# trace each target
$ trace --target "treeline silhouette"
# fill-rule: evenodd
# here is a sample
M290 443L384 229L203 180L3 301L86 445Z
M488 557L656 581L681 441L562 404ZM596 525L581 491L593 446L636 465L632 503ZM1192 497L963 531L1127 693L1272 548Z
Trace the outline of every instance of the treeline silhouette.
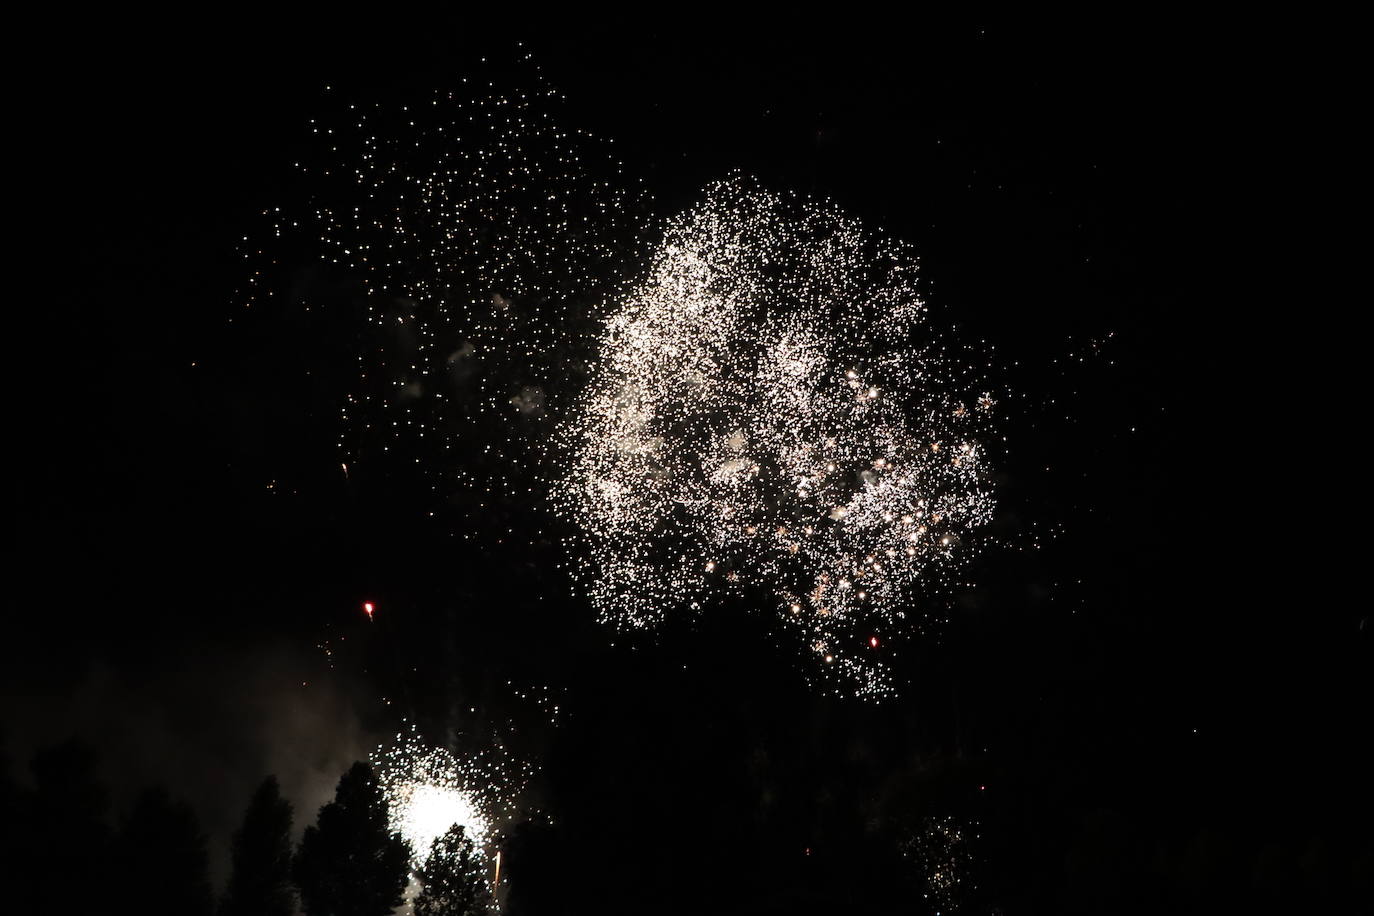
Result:
M373 771L366 763L357 762L340 778L333 801L323 806L294 849L292 839L293 810L271 775L254 792L232 840L230 871L223 893L217 898L211 886L206 838L191 807L157 786L145 790L113 821L110 794L97 775L97 755L82 743L72 741L37 752L31 762L32 786L20 785L0 757L0 859L6 879L0 908L8 912L137 913L152 916L291 916L301 910L308 916L386 916L402 905L410 878L411 845L390 829L385 801ZM424 863L413 876L419 888L412 905L418 916L472 916L490 912L492 902L477 851L457 824L434 843Z
M578 771L579 792L567 791L559 820L532 819L513 827L505 842L503 911L510 914L627 913L963 913L972 916L1025 913L1086 914L1365 912L1374 875L1368 833L1349 837L1296 823L1263 809L1250 821L1202 813L1161 825L1130 809L1079 809L1058 801L1008 812L985 806L976 820L958 820L961 829L984 835L967 850L950 846L916 862L899 849L937 810L930 801L958 799L968 781L1009 782L1010 776L951 759L886 779L858 780L844 773L805 799L820 830L790 812L770 837L766 823L727 820L739 796L730 787L756 780L781 796L789 786L767 775L778 756L758 753L750 771L743 764L712 771L690 758L699 786L666 781L657 796L645 789L658 773L635 775L636 760L627 747L645 734L628 728L615 745L609 729L597 737L606 752L603 776ZM218 897L211 885L205 836L190 806L154 786L116 813L90 748L73 741L36 753L27 782L16 778L0 747L0 913L173 914L180 916L385 916L400 907L409 885L416 916L475 916L495 909L476 849L459 826L435 841L422 865L410 874L411 848L389 827L384 800L373 771L360 761L343 774L330 801L293 845L293 810L270 775L254 790L232 839L227 880ZM929 869L954 865L960 885L936 897ZM883 809L903 818L883 827L873 815ZM697 901L712 893L720 905L702 910ZM1066 798L1073 771L1051 798ZM785 830L797 838L790 850L778 839ZM604 803L617 790L634 802ZM678 815L690 806L701 814L693 820Z

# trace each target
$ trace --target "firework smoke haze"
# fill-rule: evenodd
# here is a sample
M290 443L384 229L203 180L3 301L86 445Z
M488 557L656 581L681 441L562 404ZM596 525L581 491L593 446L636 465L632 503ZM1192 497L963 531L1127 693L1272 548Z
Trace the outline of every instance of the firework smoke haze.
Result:
M936 338L916 286L916 260L909 247L867 230L832 207L768 192L738 176L708 187L703 203L669 223L642 282L632 288L605 320L589 386L562 433L569 468L555 488L555 501L579 526L587 550L577 572L603 620L638 629L727 595L764 594L830 685L871 697L890 691L890 676L880 657L881 635L900 625L914 592L946 580L973 546L971 534L990 519L994 507L984 443L996 401Z

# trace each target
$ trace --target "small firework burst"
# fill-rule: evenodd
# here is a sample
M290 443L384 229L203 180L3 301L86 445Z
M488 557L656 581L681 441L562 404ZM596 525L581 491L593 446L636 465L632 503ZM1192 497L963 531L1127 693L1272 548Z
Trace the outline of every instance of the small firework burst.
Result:
M903 855L915 863L925 887L924 895L936 913L953 914L973 891L973 844L977 837L978 823L949 816L925 817L918 831L902 845Z
M389 808L392 827L411 844L413 864L418 866L427 859L433 842L455 824L463 827L481 859L494 854L500 825L512 817L516 800L529 770L503 765L486 755L464 760L445 748L424 743L413 728L374 753L372 761Z

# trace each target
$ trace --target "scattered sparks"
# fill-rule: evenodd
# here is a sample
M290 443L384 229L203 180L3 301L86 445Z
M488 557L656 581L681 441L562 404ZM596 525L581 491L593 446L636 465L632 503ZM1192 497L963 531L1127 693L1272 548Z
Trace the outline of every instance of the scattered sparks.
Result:
M521 85L497 91L485 80L405 105L350 104L310 122L317 149L299 165L313 197L307 207L266 210L272 238L245 244L244 256L256 267L244 292L245 306L256 307L280 293L270 268L283 246L301 244L314 251L346 293L323 286L324 304L362 319L356 381L343 400L343 476L377 461L403 461L426 482L440 506L454 505L456 492L468 494L461 504L474 519L498 495L528 499L530 483L518 473L535 451L548 409L548 389L569 375L570 318L584 313L622 261L627 241L639 237L641 188L623 176L605 141L558 123L559 96L531 67Z
M553 455L554 503L585 535L585 561L577 572L602 619L638 628L726 596L765 595L827 683L873 697L890 692L890 635L904 626L913 599L948 585L994 509L986 446L997 400L942 342L916 289L916 260L909 247L869 231L831 207L766 192L739 178L711 185L702 204L669 223L641 280L620 296L611 293L643 241L642 195L587 135L560 127L549 111L557 94L537 79L532 89L485 95L442 93L411 111L351 106L342 118L315 125L325 150L305 167L320 188L311 210L293 216L272 210L276 234L303 237L360 286L365 333L356 389L346 397L343 474L386 452L413 465L446 507L462 507L477 532L488 531L498 500L528 502L540 478L528 470ZM566 388L582 371L579 315L607 295L616 300L595 333L586 388L567 403ZM256 271L248 305L272 292Z
M413 730L398 735L391 746L379 748L371 758L388 804L392 826L411 844L413 865L419 865L428 857L432 843L455 824L461 825L481 857L494 854L497 825L512 816L515 799L529 771L513 779L509 767L499 766L486 755L464 761L445 748L426 745Z
M902 844L902 851L905 856L916 863L925 884L924 895L939 913L953 913L958 911L962 902L975 890L972 879L975 862L973 847L977 838L978 825L976 821L962 821L954 817L925 817L918 832Z
M870 232L831 207L763 191L744 179L711 185L700 205L669 223L645 277L613 309L600 333L591 382L562 433L570 467L555 488L555 501L583 532L587 550L579 575L603 620L633 627L651 627L668 614L702 605L713 597L758 590L777 606L783 629L811 648L823 677L871 697L891 692L890 676L871 634L897 628L917 588L945 580L971 546L971 533L991 519L993 500L983 443L993 399L982 394L977 412L955 409L977 391L932 331L916 286L916 259L908 247Z

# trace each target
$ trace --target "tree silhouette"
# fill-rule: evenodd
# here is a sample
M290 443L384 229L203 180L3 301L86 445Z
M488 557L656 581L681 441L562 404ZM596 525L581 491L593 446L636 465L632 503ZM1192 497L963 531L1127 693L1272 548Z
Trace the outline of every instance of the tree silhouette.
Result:
M4 731L0 729L0 811L10 815L15 809L19 795L19 787L13 782L10 772L10 759L6 749Z
M139 913L148 916L208 916L213 910L205 840L193 811L186 803L171 800L164 789L153 787L142 794L122 822L111 857L114 906L101 911Z
M10 772L10 761L3 743L3 732L0 732L0 863L7 874L24 875L27 881L14 880L6 895L9 905L32 905L33 901L23 895L26 889L23 885L33 878L28 866L31 854L29 844L29 816L32 809L31 796L12 779Z
M476 916L490 912L491 895L483 874L484 869L471 840L467 838L463 827L455 824L443 835L435 839L426 863L416 874L424 889L414 901L415 916Z
M220 912L222 916L292 916L295 911L295 895L291 880L291 837L292 809L290 803L282 798L276 778L269 775L258 788L250 801L241 828L233 835L232 870Z
M386 802L370 767L358 761L341 777L334 800L320 809L317 824L306 828L292 871L300 890L305 912L311 916L384 916L401 904L410 853L409 844L389 828Z
M95 753L82 743L74 740L37 752L30 763L35 785L31 791L14 785L7 804L3 871L16 877L5 896L16 912L35 912L53 907L54 889L60 889L62 907L71 912L98 912L106 902L105 895L110 836L107 820L108 792L95 775Z

